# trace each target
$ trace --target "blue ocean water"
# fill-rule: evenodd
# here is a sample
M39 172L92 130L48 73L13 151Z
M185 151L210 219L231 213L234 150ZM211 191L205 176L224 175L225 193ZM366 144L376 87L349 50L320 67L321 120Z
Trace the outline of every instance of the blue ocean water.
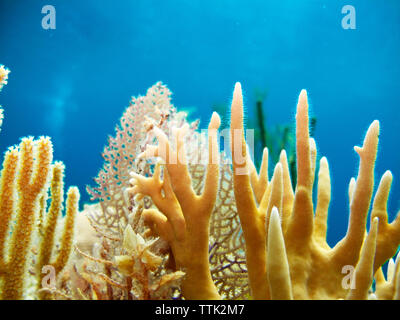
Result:
M244 89L248 120L254 118L251 106L255 103L255 90L268 91L264 106L268 125L294 122L296 100L301 89L308 89L312 113L318 119L315 134L319 156L326 156L330 164L332 184L332 199L329 219L328 242L333 245L345 234L348 220L347 186L350 179L357 174L358 158L352 147L361 144L369 124L377 118L381 124L380 146L376 168L376 186L385 170L390 169L394 176L389 208L391 220L400 207L400 153L398 145L400 114L400 2L396 0L332 0L328 1L208 0L113 0L74 0L30 1L0 0L0 62L11 69L9 83L0 94L0 104L4 107L5 118L0 135L0 151L19 142L20 137L50 135L55 146L55 158L66 163L66 185L77 185L81 191L83 202L90 200L84 188L97 174L103 163L101 152L131 97L140 94L157 81L164 81L173 92L173 102L177 107L191 111L191 119L201 118L202 128L207 124L214 103L229 105L235 81L240 81ZM52 4L56 10L56 30L42 29L42 6ZM342 7L350 4L356 9L356 29L342 29ZM228 110L223 116L226 124L229 116Z

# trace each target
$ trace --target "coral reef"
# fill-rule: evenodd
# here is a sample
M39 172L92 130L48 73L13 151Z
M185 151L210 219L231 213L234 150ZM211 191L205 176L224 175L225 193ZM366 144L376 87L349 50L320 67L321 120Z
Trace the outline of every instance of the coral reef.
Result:
M331 197L331 186L328 159L318 156L317 146L311 134L313 122L309 117L307 92L302 90L297 102L295 149L280 150L279 156L273 156L268 148L264 148L259 167L250 157L244 133L242 85L236 83L233 95L229 136L229 151L219 149L221 119L216 111L212 114L207 130L198 130L199 122L188 123L186 113L178 111L171 103L171 93L163 83L156 83L145 95L133 98L103 153L105 162L96 179L97 186L87 188L94 202L85 206L83 212L78 214L79 190L72 186L67 193L65 216L63 216L64 166L61 162L53 162L53 148L49 138L23 138L19 146L10 148L5 154L0 180L0 299L99 299L103 300L178 299L400 299L400 254L393 260L400 243L400 214L392 223L388 221L387 203L392 180L391 171L384 173L373 198L374 171L379 139L379 121L373 121L366 134L362 147L354 147L360 158L358 176L349 180L349 222L346 236L331 249L326 240L328 211ZM9 71L0 65L0 89L6 84ZM41 277L50 267L58 278ZM386 278L381 267L388 261ZM271 179L268 172L271 162L274 170ZM288 140L286 131L281 141ZM297 158L288 160L289 153ZM371 226L367 233L368 218Z

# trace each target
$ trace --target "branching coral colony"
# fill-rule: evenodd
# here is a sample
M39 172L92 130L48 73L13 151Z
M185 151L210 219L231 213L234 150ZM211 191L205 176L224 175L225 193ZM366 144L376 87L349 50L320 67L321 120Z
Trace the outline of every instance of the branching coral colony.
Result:
M66 217L61 217L64 190L63 185L64 165L60 162L52 163L53 149L50 139L45 136L36 140L29 138L23 138L19 146L11 147L5 154L0 179L0 299L51 299L55 284L43 286L44 277L49 269L59 276L68 262L72 246L75 218L78 212L79 190L74 187L69 188L66 203ZM0 65L0 90L7 82L8 70ZM49 188L51 193L51 202L47 211L47 201ZM58 236L56 229L57 224L63 224Z
M146 95L133 98L103 153L105 163L96 180L98 186L88 189L95 203L86 205L82 214L77 215L77 232L73 233L79 195L77 188L69 188L65 216L61 218L64 168L60 162L52 163L52 146L49 138L27 138L6 153L0 182L0 294L3 299L33 298L42 299L270 299L400 299L400 258L392 259L400 243L400 216L390 224L386 207L393 175L388 170L382 177L372 204L368 235L366 229L373 194L374 168L378 145L379 123L375 120L368 130L362 147L354 148L360 157L358 177L350 179L349 190L350 217L347 235L332 249L326 241L328 211L331 194L329 167L326 157L320 159L317 180L316 175L317 148L314 139L310 139L307 94L304 89L299 96L296 119L296 187L292 185L286 153L283 149L270 179L268 175L268 149L264 150L259 173L251 160L244 135L242 91L239 83L235 86L231 110L230 157L220 151L218 130L221 121L217 113L213 113L205 137L198 129L198 122L188 123L185 113L177 111L171 103L171 93L165 85L157 83L147 91ZM50 264L58 275L54 286L43 286L41 271ZM7 80L8 70L0 66L0 90ZM318 185L315 209L312 199L314 179ZM63 220L64 231L60 233L56 227L57 220ZM46 211L49 183L51 196L51 206ZM389 260L387 275L383 274L382 265ZM73 236L76 249L70 258Z

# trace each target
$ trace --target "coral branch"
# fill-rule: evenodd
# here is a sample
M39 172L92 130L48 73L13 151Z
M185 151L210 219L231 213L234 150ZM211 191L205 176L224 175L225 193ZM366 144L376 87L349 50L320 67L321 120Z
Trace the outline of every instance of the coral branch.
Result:
M268 254L267 265L267 270L271 299L276 300L289 300L293 299L289 268L281 225L278 211L275 206L272 211L269 225L267 250Z
M374 268L374 272L389 259L396 254L400 241L400 218L398 214L395 220L391 223L388 222L387 204L392 181L392 175L390 171L386 171L382 177L374 199L371 215L371 220L378 216L379 220L379 228L378 233L376 254Z
M256 299L269 299L269 289L267 281L266 266L266 238L265 221L266 213L262 214L258 210L254 195L248 170L250 166L248 163L250 160L246 152L246 144L244 136L243 123L243 103L242 92L240 83L236 83L233 95L231 110L231 145L233 166L234 178L234 192L238 214L239 214L245 240L246 250L246 259L249 278L252 296ZM265 192L263 197L266 197Z
M368 297L368 291L372 284L374 274L373 269L376 246L376 242L378 229L378 218L375 218L372 223L370 232L366 238L361 251L360 255L360 259L355 270L355 281L354 288L351 289L347 296L347 299L352 300L366 300Z
M294 196L292 184L290 176L289 168L287 160L287 156L285 150L282 150L280 157L280 162L282 166L283 170L283 187L282 220L282 229L286 231L287 222L289 219L292 211L294 200Z
M297 166L297 187L304 187L311 192L312 186L312 175L311 152L309 133L308 101L307 96L306 90L302 90L299 97L298 101L296 119L296 144Z
M330 178L329 167L327 159L324 156L320 161L320 166L318 178L318 192L316 212L314 223L315 223L314 233L314 237L320 241L320 243L326 243L327 224L328 212L329 205L331 197L331 183Z
M48 138L42 138L38 141L36 146L32 138L22 139L21 148L19 177L17 179L17 187L19 198L16 225L12 234L10 249L10 259L7 263L8 266L7 275L3 280L2 291L1 289L3 299L21 299L23 295L23 287L27 264L27 256L31 241L38 204L39 195L48 180L52 158L52 144ZM37 149L36 162L34 157Z
M3 168L1 174L0 197L0 222L0 265L5 266L6 262L5 257L6 257L5 248L6 241L10 224L11 219L15 208L15 197L16 197L14 185L15 180L17 173L17 167L19 154L18 149L14 148L10 148L6 153L4 157Z
M58 274L65 267L69 258L71 251L73 241L75 220L78 213L78 209L79 200L80 196L78 188L74 187L70 187L67 193L66 208L66 214L64 218L64 224L63 226L64 230L61 239L60 244L60 248L56 258L52 264L53 264Z
M52 179L50 188L52 196L51 200L51 204L48 212L44 215L46 219L42 237L41 236L40 250L37 267L38 267L37 273L41 273L42 267L50 264L50 260L55 239L55 232L58 218L61 214L63 201L63 178L64 166L61 162L56 162L53 167L52 174Z
M350 214L348 230L345 238L335 246L335 258L341 260L343 264L354 264L358 259L364 236L367 216L372 196L374 180L374 168L377 151L379 132L379 121L374 121L370 126L367 132L364 142L363 147L355 147L355 151L359 154L360 158L359 174L356 180L356 184L350 207Z

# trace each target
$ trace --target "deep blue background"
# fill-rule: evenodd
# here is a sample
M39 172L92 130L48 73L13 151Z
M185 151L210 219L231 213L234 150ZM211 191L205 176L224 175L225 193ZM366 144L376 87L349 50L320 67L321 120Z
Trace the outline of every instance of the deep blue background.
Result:
M313 114L318 118L315 136L320 154L328 156L333 184L328 236L331 244L336 243L346 232L348 216L347 186L351 177L357 174L358 157L353 150L353 145L360 145L370 123L377 118L381 123L381 136L376 172L376 185L386 169L393 170L394 181L389 209L393 219L400 206L400 154L398 141L400 113L400 0L356 0L297 1L171 0L96 1L92 0L32 1L0 0L0 62L12 70L8 84L1 93L0 101L5 110L5 118L0 136L0 151L19 142L20 137L28 135L50 135L55 145L55 158L66 163L66 185L79 185L84 202L88 200L84 185L90 184L103 163L100 153L132 95L145 94L147 88L161 79L173 92L173 103L180 108L191 109L192 119L201 118L203 128L208 121L213 103L230 103L234 82L241 81L247 105L254 104L254 90L269 90L266 105L268 124L293 123L297 97L302 87L308 90ZM41 25L41 7L47 4L53 4L57 11L57 30L42 30ZM356 7L357 30L345 30L341 28L342 8L347 3ZM247 118L254 117L249 108Z

